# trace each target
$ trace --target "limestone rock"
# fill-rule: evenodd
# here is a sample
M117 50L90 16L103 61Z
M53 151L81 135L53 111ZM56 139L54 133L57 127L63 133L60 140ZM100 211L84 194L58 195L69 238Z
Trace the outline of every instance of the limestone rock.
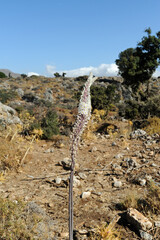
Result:
M21 120L20 119L17 115L17 112L12 108L8 106L3 104L0 101L0 124L6 126L4 125L18 124L22 124Z
M130 207L127 211L126 216L126 218L128 222L129 223L134 226L137 230L142 230L146 231L148 229L152 228L152 223L141 213L135 209L131 208Z

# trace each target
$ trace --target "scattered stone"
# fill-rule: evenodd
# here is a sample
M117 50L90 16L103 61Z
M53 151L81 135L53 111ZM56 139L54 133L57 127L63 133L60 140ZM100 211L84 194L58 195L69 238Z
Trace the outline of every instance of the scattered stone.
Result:
M53 153L54 152L54 148L50 148L46 150L45 149L44 153Z
M146 179L143 179L139 178L138 181L141 186L145 186L146 184Z
M119 188L122 186L122 182L114 178L113 180L114 180L113 186Z
M140 237L145 240L152 240L153 238L150 234L142 230L140 230L139 233L140 233Z
M81 184L81 183L79 179L76 178L78 177L74 176L73 179L73 186L76 188L82 185Z
M126 163L129 169L130 168L134 168L138 166L138 164L136 160L136 158L132 157L133 158L126 157L128 158L124 158L124 160Z
M58 235L62 238L67 238L69 235L69 233L67 232L63 232Z
M152 228L152 224L145 216L135 209L131 208L129 208L126 213L126 220L138 230L140 230L140 229L145 231L146 230Z
M116 142L112 142L112 146L117 146L117 143Z
M86 191L88 192L83 192L81 196L82 199L85 199L90 197L91 193L92 192Z
M158 166L154 163L152 163L151 165L152 167L156 167Z
M155 227L156 227L160 228L160 221L155 221L154 223Z
M53 93L51 89L47 89L45 93L44 94L45 100L51 102L53 102Z
M138 129L132 132L131 133L130 135L131 139L136 139L146 136L147 134L144 130L140 129Z
M18 95L18 96L23 97L24 96L24 92L21 88L17 88L19 89L16 89L16 91Z
M85 229L79 229L78 231L80 235L87 235L88 231Z
M18 124L22 125L22 123L20 119L17 115L17 112L12 108L8 106L3 104L0 101L0 124L3 126L14 124Z
M61 184L62 179L59 177L58 176L55 180L56 185L57 184Z
M116 157L113 158L119 159L123 157L123 155L124 154L120 153L114 156Z
M65 170L70 170L71 166L71 159L67 157L63 159L64 160L59 161L59 164L61 167L62 165Z
M85 173L79 172L78 175L82 180L83 178L83 180L87 178L87 175Z
M93 146L89 151L89 152L93 152L92 153L97 151L97 147L95 146Z

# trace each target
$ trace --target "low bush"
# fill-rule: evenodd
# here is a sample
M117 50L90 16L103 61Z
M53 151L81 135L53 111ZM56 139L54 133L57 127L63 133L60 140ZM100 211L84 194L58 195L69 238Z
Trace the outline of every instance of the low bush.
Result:
M0 102L2 102L4 104L8 102L9 101L16 99L18 96L18 94L13 90L0 89Z

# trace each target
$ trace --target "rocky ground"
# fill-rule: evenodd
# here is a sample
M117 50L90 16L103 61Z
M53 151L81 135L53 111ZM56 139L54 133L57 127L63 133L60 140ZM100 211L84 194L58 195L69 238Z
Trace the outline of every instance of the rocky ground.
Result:
M124 212L116 207L124 201L125 197L132 193L143 196L146 190L147 184L151 179L158 184L160 183L160 139L158 134L149 137L143 130L138 130L132 134L130 139L123 136L113 138L112 136L107 135L97 134L93 140L87 140L82 142L79 149L77 159L74 183L74 228L76 231L76 239L89 239L90 233L94 232L96 228L106 222L111 222L118 214ZM69 149L69 139L67 136L59 147L54 146L52 141L43 141L35 142L32 149L26 158L21 169L17 172L13 172L5 176L5 181L1 182L0 191L2 197L14 200L21 199L30 203L30 210L43 216L43 223L40 227L40 236L44 239L68 239L68 191L70 158ZM121 239L141 239L127 223L125 227L120 220L115 226L122 232ZM149 220L153 223L160 220L158 216L150 216ZM48 237L42 237L47 226ZM155 239L160 239L157 234ZM154 227L150 233L152 235ZM153 238L143 238L147 240Z

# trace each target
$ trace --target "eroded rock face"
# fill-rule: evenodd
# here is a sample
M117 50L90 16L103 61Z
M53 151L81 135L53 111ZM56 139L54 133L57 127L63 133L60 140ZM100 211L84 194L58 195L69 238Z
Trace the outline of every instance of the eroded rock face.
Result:
M17 112L12 108L8 106L3 104L0 101L0 124L4 126L14 124L22 124L21 120L20 119L17 115Z

